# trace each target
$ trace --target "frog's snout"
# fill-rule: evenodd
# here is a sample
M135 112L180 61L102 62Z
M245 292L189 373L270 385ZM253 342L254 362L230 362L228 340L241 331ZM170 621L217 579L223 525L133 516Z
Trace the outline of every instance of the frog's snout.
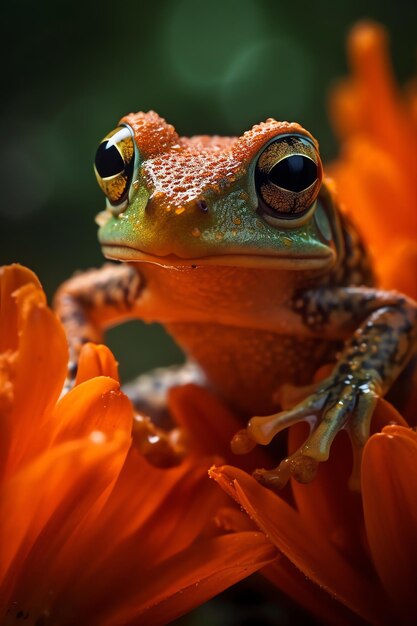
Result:
M164 224L165 220L170 221L177 216L181 216L181 221L188 220L196 225L200 222L201 218L210 214L210 205L208 200L203 196L194 197L185 202L173 204L169 202L167 197L163 192L159 191L151 194L145 207L145 213L148 218Z

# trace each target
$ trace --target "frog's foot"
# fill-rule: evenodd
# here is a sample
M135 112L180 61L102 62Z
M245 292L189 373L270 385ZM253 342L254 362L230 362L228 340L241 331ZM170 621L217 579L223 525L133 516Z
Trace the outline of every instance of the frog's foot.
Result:
M179 428L175 428L169 431L165 431L155 426L149 417L137 414L134 418L132 433L133 444L139 451L153 466L164 468L176 466L182 461L186 454L187 449L183 431Z
M173 422L168 406L168 397L170 389L192 383L199 385L205 385L205 380L203 374L196 364L188 361L183 364L157 368L139 376L123 385L122 390L130 399L136 412L140 414L144 414L150 417L153 423L165 430L172 428Z
M128 396L136 413L132 433L134 446L154 465L160 467L171 467L179 464L186 454L187 448L184 431L176 426L168 406L168 397L170 389L187 384L191 382L200 384L204 382L202 373L195 364L188 362L184 364L155 369L148 373L140 375L134 380L124 385L122 389Z
M319 384L318 382L303 386L298 386L286 383L280 386L278 390L273 397L274 402L284 410L290 409L301 402L307 397L313 394L316 390Z
M238 454L246 453L258 445L268 445L275 435L292 425L302 421L308 422L310 426L310 436L298 450L280 463L277 468L271 470L259 469L254 472L255 479L274 490L283 487L291 476L301 483L308 483L313 479L320 463L328 459L332 442L339 431L344 428L348 431L354 452L354 467L349 486L355 489L359 489L359 478L361 454L369 434L370 422L380 391L375 372L357 377L348 377L332 376L320 382L313 394L291 409L267 416L255 416L249 422L247 428L236 433L232 441L232 450Z

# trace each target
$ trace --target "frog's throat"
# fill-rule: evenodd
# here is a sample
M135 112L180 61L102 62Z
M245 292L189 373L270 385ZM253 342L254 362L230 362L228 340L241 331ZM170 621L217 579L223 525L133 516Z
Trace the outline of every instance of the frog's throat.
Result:
M127 246L103 244L102 250L105 257L112 260L131 262L144 262L156 264L163 267L186 267L195 268L203 266L220 266L273 269L282 270L326 270L332 267L336 260L336 253L331 249L320 255L309 255L287 256L279 254L259 254L255 253L214 255L190 258L182 258L175 255L159 256L148 254Z

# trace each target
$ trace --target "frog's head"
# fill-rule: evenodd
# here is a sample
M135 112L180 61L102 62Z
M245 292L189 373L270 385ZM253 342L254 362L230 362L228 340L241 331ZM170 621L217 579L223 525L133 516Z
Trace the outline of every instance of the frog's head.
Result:
M97 216L100 243L106 257L130 262L147 261L172 266L221 265L286 269L323 269L334 265L336 254L331 203L322 183L322 168L316 140L298 124L269 120L254 127L239 138L202 136L180 139L174 128L153 112L130 115L122 119L119 126L102 140L97 152L95 166L97 179L107 198L107 208Z

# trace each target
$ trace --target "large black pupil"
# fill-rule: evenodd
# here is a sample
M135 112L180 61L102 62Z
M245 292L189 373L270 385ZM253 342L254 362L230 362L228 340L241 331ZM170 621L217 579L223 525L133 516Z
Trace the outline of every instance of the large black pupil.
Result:
M301 192L310 186L317 178L317 165L310 159L302 155L292 155L283 159L272 168L268 174L268 178L270 182L280 187L293 192Z
M102 178L105 178L113 176L122 172L125 167L123 159L115 146L107 141L100 144L95 157L95 166L98 173Z

